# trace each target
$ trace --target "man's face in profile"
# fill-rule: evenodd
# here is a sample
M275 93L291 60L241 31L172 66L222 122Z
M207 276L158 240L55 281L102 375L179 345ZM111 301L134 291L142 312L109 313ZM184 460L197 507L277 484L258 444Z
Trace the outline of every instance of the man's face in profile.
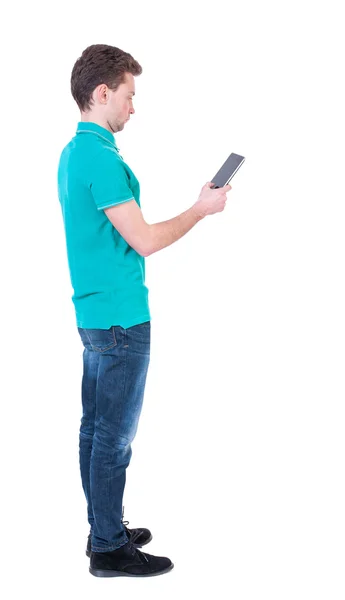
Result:
M108 123L114 133L123 130L126 123L134 112L133 101L133 97L135 93L135 84L133 75L127 72L125 82L121 84L115 92L108 88L109 98L106 108L106 115Z

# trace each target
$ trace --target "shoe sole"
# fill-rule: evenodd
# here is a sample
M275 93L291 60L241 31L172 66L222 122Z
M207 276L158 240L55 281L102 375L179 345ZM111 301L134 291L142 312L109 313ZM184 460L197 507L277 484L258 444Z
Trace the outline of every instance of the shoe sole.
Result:
M146 545L150 542L151 542L153 538L152 533L150 537L145 543L139 545L134 543L133 545L135 548L139 548L139 549ZM87 550L86 551L86 556L90 558L91 554L92 553Z
M170 571L174 568L173 562L170 566L163 570L151 573L139 574L134 574L121 571L107 570L101 570L93 569L89 566L89 572L93 575L97 577L116 577L120 576L135 577L144 577L157 576L166 573Z

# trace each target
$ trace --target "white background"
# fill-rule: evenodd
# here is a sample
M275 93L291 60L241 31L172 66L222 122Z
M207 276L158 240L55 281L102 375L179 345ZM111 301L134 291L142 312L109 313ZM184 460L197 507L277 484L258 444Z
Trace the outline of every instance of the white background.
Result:
M345 546L344 425L344 291L344 21L340 19L340 2L262 2L112 2L20 3L2 11L2 276L2 453L1 586L8 586L5 598L142 598L163 599L210 597L239 600L343 599ZM177 243L146 259L152 323L151 360L142 414L127 475L124 503L129 527L149 527L154 537L146 552L170 557L176 566L170 574L148 579L100 579L90 576L85 551L88 526L78 462L78 436L81 413L82 346L76 327L56 178L59 155L74 134L80 115L69 89L72 66L86 46L96 43L108 43L131 53L144 69L136 80L135 116L115 138L121 153L140 181L142 212L149 223L172 218L192 205L231 151L247 157L233 180L225 212L204 219Z

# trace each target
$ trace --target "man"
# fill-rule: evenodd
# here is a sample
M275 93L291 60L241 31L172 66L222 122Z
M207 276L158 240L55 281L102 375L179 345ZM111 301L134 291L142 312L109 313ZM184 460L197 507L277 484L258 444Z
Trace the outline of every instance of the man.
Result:
M122 506L127 467L132 453L131 444L135 436L141 411L150 356L151 318L145 281L145 258L177 241L205 216L223 211L231 185L211 190L212 183L205 184L196 203L183 213L167 221L150 225L144 219L141 211L139 182L118 151L114 135L122 130L134 112L135 76L142 74L142 68L130 54L109 45L93 45L86 48L73 67L71 78L71 92L81 112L76 134L62 151L58 169L58 191L64 222L67 252L78 331L83 344L82 413L79 440L80 472L87 505L88 521L90 525L87 553L90 558L90 572L96 576L148 576L164 573L174 568L170 559L143 553L138 549L153 539L149 529L128 529L123 519Z

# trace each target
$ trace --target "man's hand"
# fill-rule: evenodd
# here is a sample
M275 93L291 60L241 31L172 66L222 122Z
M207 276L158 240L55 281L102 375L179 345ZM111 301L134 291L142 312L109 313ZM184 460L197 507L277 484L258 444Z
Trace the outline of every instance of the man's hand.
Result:
M223 211L225 207L227 199L226 193L232 189L231 185L226 185L220 188L212 189L214 182L207 182L203 187L197 201L194 205L194 207L199 215L203 218L208 215L211 215Z

